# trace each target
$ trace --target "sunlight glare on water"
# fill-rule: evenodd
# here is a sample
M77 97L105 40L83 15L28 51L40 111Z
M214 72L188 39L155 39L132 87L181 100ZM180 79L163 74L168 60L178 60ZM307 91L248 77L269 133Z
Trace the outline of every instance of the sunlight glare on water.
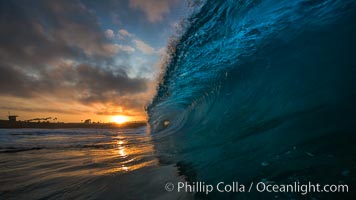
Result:
M7 130L4 129L0 130L1 137L0 140L0 194L6 195L11 193L15 199L25 197L21 191L27 191L26 194L33 194L35 198L42 198L62 190L67 191L85 184L99 180L105 177L114 175L120 177L120 174L126 174L147 167L155 167L158 163L157 158L154 157L154 149L151 140L151 136L146 132L146 128L138 128L140 129L103 130L95 129L61 130L45 130L31 129L23 130L19 129ZM101 192L94 190L88 193L98 194ZM86 191L73 191L73 193L82 193ZM109 184L106 180L104 183Z

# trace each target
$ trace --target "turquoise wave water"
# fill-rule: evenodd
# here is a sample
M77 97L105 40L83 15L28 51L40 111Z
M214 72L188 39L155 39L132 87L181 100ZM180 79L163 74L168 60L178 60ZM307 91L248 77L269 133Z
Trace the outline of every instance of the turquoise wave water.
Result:
M204 181L212 184L222 181L271 181L285 184L295 181L311 181L323 183L347 183L353 185L356 179L355 141L356 83L356 62L355 58L356 46L356 2L351 0L299 0L289 1L261 0L239 1L226 0L222 1L207 1L188 20L187 27L182 35L173 43L169 61L155 97L147 109L156 149L161 155L161 162L169 162L176 163L182 174L190 181ZM207 196L197 194L198 198L217 198L224 197L258 199L275 198L275 194L215 194ZM334 198L333 194L318 193L307 197L314 198ZM281 198L299 198L298 194L286 193L277 195ZM353 197L354 191L336 196L348 198Z

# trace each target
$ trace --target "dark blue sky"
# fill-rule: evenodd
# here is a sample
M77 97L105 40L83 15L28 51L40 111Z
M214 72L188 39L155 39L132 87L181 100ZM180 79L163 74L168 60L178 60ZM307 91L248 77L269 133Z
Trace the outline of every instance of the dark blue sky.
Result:
M151 67L156 65L160 55L166 45L169 38L173 33L176 25L186 14L186 5L185 1L175 0L123 0L117 1L111 0L104 3L99 1L87 0L82 2L88 9L95 13L100 27L105 34L107 39L115 45L119 45L122 49L130 54L130 60L132 68L128 70L129 76L143 76L147 78L152 78L152 72L157 69ZM116 59L116 64L121 64L122 59L119 55Z

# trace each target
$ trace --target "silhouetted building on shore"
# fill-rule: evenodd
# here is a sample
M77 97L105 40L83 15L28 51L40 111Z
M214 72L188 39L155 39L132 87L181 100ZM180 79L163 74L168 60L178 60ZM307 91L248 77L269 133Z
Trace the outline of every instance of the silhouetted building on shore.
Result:
M8 118L9 122L16 122L16 118L19 116L16 115L9 115Z
M91 119L86 119L84 122L84 124L91 124Z

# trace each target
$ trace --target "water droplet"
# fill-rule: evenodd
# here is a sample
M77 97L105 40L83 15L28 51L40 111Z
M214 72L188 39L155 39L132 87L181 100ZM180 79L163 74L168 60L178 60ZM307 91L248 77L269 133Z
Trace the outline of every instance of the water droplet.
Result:
M166 128L170 123L170 121L169 120L165 120L163 123L163 124Z
M315 155L309 152L305 152L308 156L312 157L316 156Z

